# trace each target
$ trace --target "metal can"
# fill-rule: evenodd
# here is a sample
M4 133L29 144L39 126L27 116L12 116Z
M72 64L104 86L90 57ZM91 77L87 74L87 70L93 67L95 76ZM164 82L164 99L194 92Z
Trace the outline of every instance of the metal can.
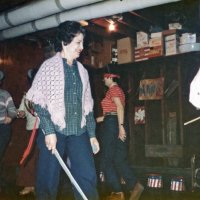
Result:
M149 174L148 179L147 186L151 188L162 188L163 187L162 176L159 174Z
M171 183L170 189L173 191L184 191L185 189L184 181L183 177L174 177L176 178L172 178Z

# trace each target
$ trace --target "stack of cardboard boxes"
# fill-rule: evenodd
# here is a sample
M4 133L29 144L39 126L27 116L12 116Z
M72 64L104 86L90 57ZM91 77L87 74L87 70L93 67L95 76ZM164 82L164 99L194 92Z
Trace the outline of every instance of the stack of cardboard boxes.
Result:
M149 35L146 33L142 31L136 33L136 45L134 48L134 44L133 39L129 37L121 39L117 41L118 59L118 64L123 64L127 63L140 61L155 57L166 55L170 55L177 54L178 52L178 35L175 28L171 30L168 30L160 32L152 33Z
M179 39L177 29L170 29L161 32L151 33L150 35L146 33L141 31L136 33L136 43L132 38L128 37L117 40L117 42L104 39L99 42L91 42L90 48L90 52L88 54L87 59L84 60L86 64L94 66L97 68L105 67L108 63L123 64L140 61L155 57L163 56L163 55L167 56L177 54L179 53L178 46L179 48L179 42L180 40L180 45L191 43L196 43L196 34L184 33ZM113 47L115 44L115 51L113 51Z
M163 54L163 41L162 32L154 33L151 34L149 39L149 37L148 34L144 32L137 32L137 46L134 53L135 61L139 61L148 59L153 57L162 56Z
M148 34L144 32L140 31L141 32L137 32L136 38L136 42L137 46L135 47L134 56L135 62L148 59L148 57L150 49L149 44L148 46L149 41Z
M151 33L150 40L149 38L149 43L150 49L148 57L149 58L160 56L164 55L163 54L163 39L162 32L158 32L156 33Z

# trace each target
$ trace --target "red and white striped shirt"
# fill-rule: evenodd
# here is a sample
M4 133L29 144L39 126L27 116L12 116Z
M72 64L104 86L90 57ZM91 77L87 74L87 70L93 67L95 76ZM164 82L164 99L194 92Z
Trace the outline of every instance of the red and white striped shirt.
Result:
M110 87L106 94L104 99L101 101L101 105L103 110L103 114L110 112L117 112L117 109L116 105L113 100L114 97L119 97L121 101L122 105L125 105L125 96L123 90L117 85L113 85L115 86Z

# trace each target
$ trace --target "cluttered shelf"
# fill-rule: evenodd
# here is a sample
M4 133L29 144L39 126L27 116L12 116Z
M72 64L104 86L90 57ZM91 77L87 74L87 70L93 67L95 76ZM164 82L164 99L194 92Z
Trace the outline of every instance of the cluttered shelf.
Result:
M117 41L117 62L114 63L121 65L121 64L138 63L145 61L149 61L166 58L171 58L175 56L179 56L187 54L195 53L200 51L200 44L197 39L195 34L188 33L184 33L180 36L179 30L174 29L172 30L166 30L161 32L148 34L141 31L137 33L135 42L132 38L126 37L128 38L123 38Z
M188 33L183 33L181 36L179 31L175 29L171 30L165 30L161 32L154 33L148 34L141 31L137 32L136 39L129 37L122 38L117 40L102 39L99 41L91 41L89 47L88 51L83 58L82 63L90 66L94 68L103 68L110 64L115 65L128 65L134 63L139 63L145 61L149 61L162 58L171 58L175 56L184 55L187 53L194 53L200 51L200 47L199 38L196 37L196 34Z
M153 57L148 59L144 59L139 61L134 61L129 63L117 64L117 66L122 67L126 66L129 67L131 66L132 68L135 64L137 67L138 63L140 65L144 64L144 63L161 61L171 59L182 58L186 58L185 56L191 57L192 56L199 56L200 52L200 50L198 51L193 51L181 53L179 53L171 55L164 55Z

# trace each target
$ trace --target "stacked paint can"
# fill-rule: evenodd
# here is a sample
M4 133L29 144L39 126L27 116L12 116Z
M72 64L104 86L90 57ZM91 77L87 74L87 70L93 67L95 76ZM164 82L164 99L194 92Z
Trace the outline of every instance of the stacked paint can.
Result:
M171 180L170 191L171 189L171 199L176 200L183 199L182 196L183 194L184 196L183 192L185 191L185 187L184 178L181 176L177 176L179 177L173 177Z
M170 189L173 191L185 191L185 189L184 178L182 177L176 177L171 179L171 184Z
M163 187L162 176L159 174L149 174L148 179L147 186L150 188L162 188Z
M161 174L155 173L151 173L153 174L148 174L147 185L148 191L149 189L149 195L152 197L149 199L161 200L162 198L162 194L163 182Z

